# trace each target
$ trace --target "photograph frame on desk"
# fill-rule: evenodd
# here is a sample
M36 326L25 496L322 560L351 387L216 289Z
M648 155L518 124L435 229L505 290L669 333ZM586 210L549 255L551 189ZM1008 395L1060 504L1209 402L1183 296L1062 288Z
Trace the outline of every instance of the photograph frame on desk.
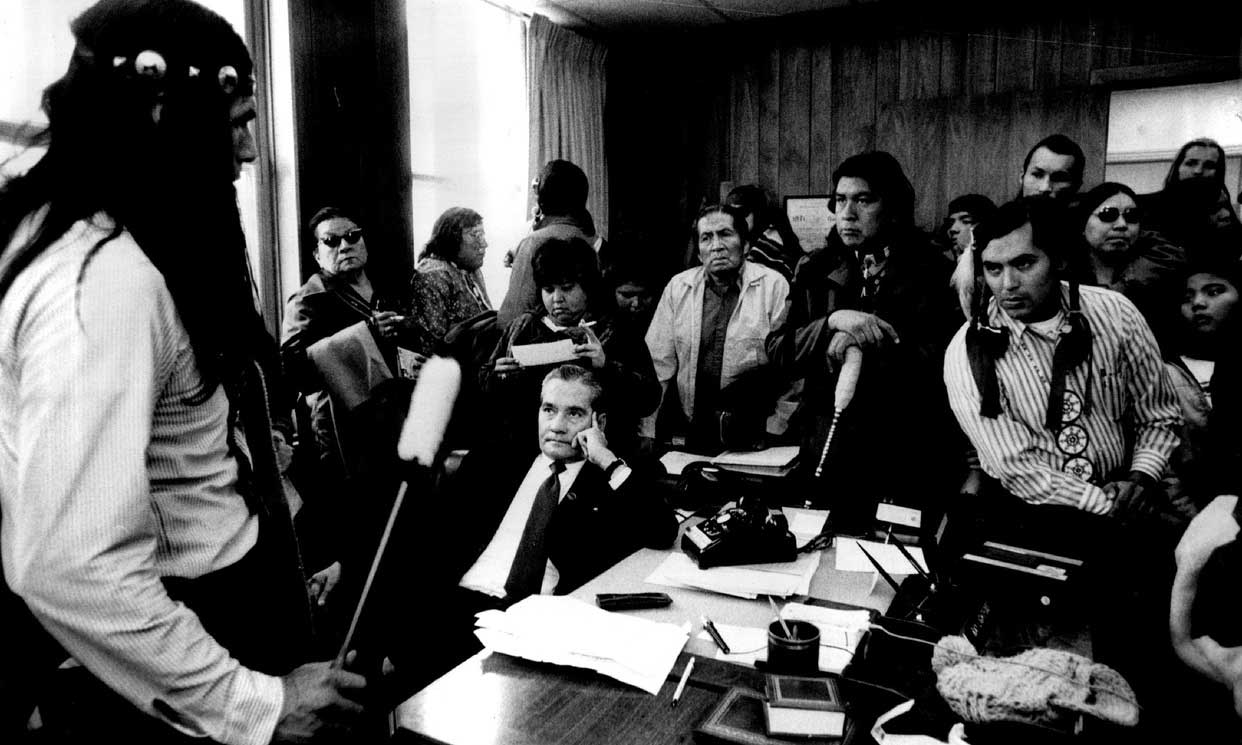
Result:
M726 691L704 721L695 731L695 742L734 743L741 745L789 745L794 742L803 745L833 745L850 741L852 726L848 721L842 737L784 737L768 735L763 705L766 700L764 695L748 688L734 686Z

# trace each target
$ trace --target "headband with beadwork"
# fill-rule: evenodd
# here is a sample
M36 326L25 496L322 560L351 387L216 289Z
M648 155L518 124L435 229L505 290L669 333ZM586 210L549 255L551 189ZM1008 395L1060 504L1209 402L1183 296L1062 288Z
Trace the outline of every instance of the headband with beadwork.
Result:
M111 60L112 69L154 82L159 82L169 78L169 66L164 56L157 51L146 49L131 57L120 55L113 56ZM242 81L237 69L233 65L225 64L217 69L215 78L224 95L233 95L240 90ZM75 57L93 64L97 56L90 50L80 45L74 51ZM198 78L202 73L199 67L192 65L185 65L185 78ZM253 92L255 85L255 78L253 74L248 78L249 88Z

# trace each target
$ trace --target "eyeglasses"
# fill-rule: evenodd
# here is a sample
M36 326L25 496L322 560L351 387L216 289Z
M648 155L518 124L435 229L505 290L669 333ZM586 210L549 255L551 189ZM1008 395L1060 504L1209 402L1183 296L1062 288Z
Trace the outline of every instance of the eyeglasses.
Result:
M1102 222L1109 223L1115 222L1119 216L1123 216L1128 223L1136 223L1140 221L1141 217L1141 210L1136 207L1125 208L1124 210L1110 206L1102 209L1095 213Z
M319 239L325 246L331 249L335 249L341 244L342 240L347 244L352 245L356 244L363 236L363 230L359 227L340 235L326 235Z
M467 230L466 229L465 234L470 236L476 239L481 239L485 237L485 232L483 226L478 226Z

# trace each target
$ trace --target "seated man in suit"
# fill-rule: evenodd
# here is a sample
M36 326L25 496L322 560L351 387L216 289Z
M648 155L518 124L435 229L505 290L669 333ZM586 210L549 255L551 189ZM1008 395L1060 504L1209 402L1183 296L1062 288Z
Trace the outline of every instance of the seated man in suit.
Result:
M534 593L563 594L575 589L642 546L668 548L677 533L677 523L671 509L639 469L633 469L611 451L602 431L606 421L604 391L593 372L573 364L555 368L544 378L538 417L538 453L520 448L472 451L440 494L405 513L401 530L408 538L394 536L393 545L408 556L390 556L385 563L403 576L393 578L385 599L401 594L383 620L388 626L388 651L399 672L429 681L480 648L472 633L474 614L485 609L506 607ZM432 599L415 620L396 610L409 607L405 599L410 583L409 567L418 567L419 596ZM456 536L456 540L429 540L414 533L431 527Z

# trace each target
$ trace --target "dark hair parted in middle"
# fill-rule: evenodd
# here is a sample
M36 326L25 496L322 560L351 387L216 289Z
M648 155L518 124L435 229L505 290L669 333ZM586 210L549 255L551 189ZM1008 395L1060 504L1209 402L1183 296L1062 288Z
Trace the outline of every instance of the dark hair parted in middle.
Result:
M593 298L597 295L601 280L596 255L591 245L581 238L574 237L565 239L557 238L550 239L537 249L532 259L532 268L536 286L541 288L564 284L579 283L586 292L589 298Z
M1180 176L1180 168L1189 150L1195 147L1210 148L1216 150L1217 168L1211 180L1224 187L1226 172L1226 155L1223 147L1216 141L1210 138L1197 138L1189 141L1180 148L1171 164L1164 181L1164 188L1169 188L1182 180Z
M451 207L439 216L432 227L431 236L419 256L420 259L429 256L433 256L451 262L455 260L461 249L463 234L483 222L482 215L471 209L462 207Z
M834 204L833 199L837 185L842 178L856 178L866 181L870 190L884 202L884 211L886 218L897 226L907 227L913 224L914 212L915 190L896 158L886 151L870 151L849 156L834 170L831 177L833 194L829 198L830 207Z

